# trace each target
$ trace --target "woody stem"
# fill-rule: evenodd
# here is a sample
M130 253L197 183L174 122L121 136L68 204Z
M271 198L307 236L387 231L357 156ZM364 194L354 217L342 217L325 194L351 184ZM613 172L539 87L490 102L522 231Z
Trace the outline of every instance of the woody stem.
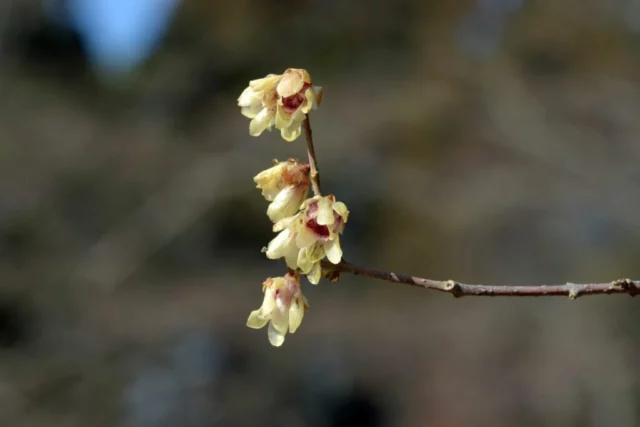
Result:
M322 261L322 268L335 273L347 273L402 284L419 287L424 289L448 293L456 297L471 296L485 296L528 297L563 296L575 299L582 296L608 294L626 294L632 296L640 294L640 280L622 279L598 283L571 283L551 285L526 286L520 285L498 285L466 284L450 280L434 280L388 271L377 270L355 265L343 260L340 264L334 265L327 261Z
M315 196L321 195L321 191L320 180L317 161L313 143L312 132L310 124L309 115L307 115L303 123L303 127L305 135L307 146L307 150L309 159L310 169L310 176L312 187L313 192Z
M640 294L640 280L620 279L609 282L595 283L571 283L551 285L528 286L516 285L496 285L466 284L450 280L435 280L409 275L363 267L352 264L343 259L339 264L335 265L327 261L322 261L322 267L329 272L338 273L346 273L418 287L429 290L437 291L451 294L456 297L469 296L498 296L523 297L563 296L575 299L581 296L608 294L627 294L633 296ZM315 196L321 195L319 172L313 142L309 116L307 115L303 123L309 160L312 189Z

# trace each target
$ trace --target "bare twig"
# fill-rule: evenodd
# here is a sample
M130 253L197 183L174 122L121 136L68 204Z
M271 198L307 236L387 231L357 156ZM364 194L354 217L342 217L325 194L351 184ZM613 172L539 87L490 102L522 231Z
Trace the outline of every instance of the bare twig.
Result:
M326 261L322 261L322 266L326 272L325 276L335 281L341 273L348 273L422 288L451 294L455 297L472 296L540 297L545 296L565 296L576 300L579 296L609 294L626 294L633 296L640 293L640 280L622 279L601 283L587 283L583 284L571 283L560 285L537 285L539 286L466 284L450 280L434 280L403 274L357 266L344 260L336 265ZM310 167L311 181L314 195L321 195L319 174L308 114L303 124L307 145Z
M414 276L356 266L356 265L344 261L337 265L332 264L327 261L323 261L321 266L335 278L335 273L347 273L419 287L426 289L449 293L455 297L472 296L502 296L517 297L566 296L571 299L575 299L581 296L607 294L627 294L633 297L640 292L640 280L623 279L602 283L590 283L584 284L568 283L561 285L518 286L498 285L465 284L450 280L441 281L422 278Z
M310 175L312 187L313 192L315 196L321 195L321 191L320 180L316 156L313 143L312 132L309 119L309 115L307 115L305 121L304 119L303 125L306 141L310 167Z

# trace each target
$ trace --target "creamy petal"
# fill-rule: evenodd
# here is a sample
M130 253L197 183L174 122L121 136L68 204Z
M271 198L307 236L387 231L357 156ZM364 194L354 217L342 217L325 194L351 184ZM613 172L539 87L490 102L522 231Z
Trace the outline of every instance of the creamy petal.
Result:
M258 188L262 190L262 193L266 200L271 201L275 198L282 188L283 175L286 174L288 162L278 162L272 167L261 172L254 177L254 181Z
M303 113L308 114L315 104L316 98L315 92L312 87L309 87L305 92L305 99L304 103L300 106L300 109Z
M293 113L293 118L292 123L298 123L301 125L304 120L306 119L306 114L299 109Z
M291 142L297 139L301 134L301 123L295 123L297 124L292 124L291 126L284 128L281 129L281 136L285 141L290 142Z
M309 273L313 267L313 263L309 256L309 247L300 249L298 254L297 261L298 268L305 274Z
M284 258L288 267L295 270L298 266L297 262L299 249L295 244L295 233L292 232L291 228L286 228L278 234L268 245L266 253L267 258L274 259Z
M262 100L264 93L260 91L256 92L251 87L247 87L242 93L238 99L238 104L241 108L241 114L247 117L252 119L260 112L263 107Z
M272 323L269 324L268 333L268 338L272 346L279 347L284 343L285 337L285 333L282 333L275 329L275 328Z
M277 310L282 311L288 310L288 307L285 301L281 298L277 298L276 301Z
M286 228L277 235L268 245L266 253L267 258L272 259L278 259L284 256L288 249L288 245L289 246L296 243L291 241L293 241L290 228Z
M321 260L325 257L325 252L324 245L318 242L314 245L308 248L308 252L307 256L308 256L311 262L317 262Z
M283 189L279 192L267 209L267 214L272 221L275 222L293 215L298 211L308 191L308 186L304 185L300 186L290 186Z
M268 323L269 319L264 317L262 314L262 310L258 309L251 312L248 319L246 324L249 328L258 329L262 328Z
M265 187L267 188L262 188L262 194L265 199L266 200L272 202L281 190L280 190L276 188L269 187Z
M260 94L256 92L253 88L249 86L249 87L245 88L237 100L238 106L243 107L248 107L256 103L256 100L260 101Z
M308 206L322 198L322 196L314 196L310 198L304 201L304 202L302 205L302 209L306 209Z
M275 112L271 109L263 108L252 120L250 123L250 128L249 132L251 136L258 136L262 134L264 130L269 129L273 126L273 121Z
M265 90L275 89L279 80L283 75L270 74L265 77L260 79L256 79L249 82L249 86L256 90L256 91Z
M265 295L262 306L261 305L262 317L269 318L274 310L276 309L275 292L273 288L267 288L265 291Z
M258 113L262 110L263 106L259 103L254 105L246 107L242 107L241 110L241 114L246 117L252 119L256 117Z
M299 219L300 215L301 214L297 214L290 217L284 218L276 222L273 227L273 231L276 232L283 230L293 225L293 223Z
M325 197L318 200L318 207L316 220L319 225L332 225L335 220L334 216L333 209L329 200Z
M304 313L304 303L302 298L295 298L289 310L289 332L293 333L297 330L301 323L303 319Z
M296 70L292 69L288 69L283 75L278 83L277 88L278 95L285 98L291 96L300 92L303 87L305 82L304 77Z
M295 270L299 267L297 263L297 262L299 255L299 251L300 251L295 245L291 245L286 253L285 252L284 258L287 265L287 266L293 270Z
M307 278L311 284L317 285L319 283L321 276L321 267L320 262L317 262L313 264L313 268L311 270L307 275Z
M293 121L294 118L293 115L286 113L282 105L278 105L276 111L275 122L275 126L277 129L281 129L289 127Z
M298 72L301 77L305 83L310 83L312 82L311 77L307 70L303 69L290 68L287 70Z
M317 238L316 234L312 231L305 225L299 227L298 232L296 236L296 245L300 248L305 248L310 246L316 242Z
M340 215L345 223L347 222L349 214L348 208L347 207L344 203L340 202L335 202L333 205L333 210Z
M332 241L328 242L324 245L325 252L328 259L331 263L336 264L340 263L343 253L340 245L339 238L336 237L336 239Z
M275 329L283 334L286 334L289 324L289 314L288 307L286 311L276 310L272 313L271 324Z

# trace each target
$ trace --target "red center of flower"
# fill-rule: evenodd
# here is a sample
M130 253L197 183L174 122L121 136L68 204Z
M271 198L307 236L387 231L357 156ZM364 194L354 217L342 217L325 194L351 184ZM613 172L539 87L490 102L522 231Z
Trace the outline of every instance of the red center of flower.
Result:
M318 214L318 206L317 202L313 202L308 206L307 211L307 220L305 224L307 228L314 232L319 238L327 238L331 235L329 229L327 225L322 225L318 224L316 219ZM333 232L339 232L340 228L342 225L342 218L334 209L333 213L334 215Z
M284 111L289 114L293 114L306 100L304 93L311 85L310 83L305 83L302 88L298 93L282 99Z
M313 219L309 219L306 223L306 227L310 229L312 231L317 235L321 237L328 238L329 236L329 230L327 226L325 225L319 225L314 217Z
M283 107L285 112L289 114L293 114L302 104L305 100L305 96L299 93L283 99Z

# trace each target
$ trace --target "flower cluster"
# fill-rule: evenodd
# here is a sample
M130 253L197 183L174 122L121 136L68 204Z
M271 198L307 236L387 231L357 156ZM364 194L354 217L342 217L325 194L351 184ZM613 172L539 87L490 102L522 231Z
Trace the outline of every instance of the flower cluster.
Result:
M333 264L339 264L342 259L340 239L350 214L345 204L337 201L334 195L320 195L318 182L314 181L314 196L307 199L311 179L317 179L311 172L311 165L290 159L284 162L275 161L273 166L255 176L254 181L269 204L267 214L273 223L273 231L278 233L265 249L266 255L270 260L284 258L288 271L284 276L267 279L263 285L264 300L262 306L251 313L246 325L257 330L269 324L268 335L270 343L275 346L282 346L287 332L293 333L299 327L308 304L301 290L299 274L305 275L312 284L318 284L322 275L321 261L326 258ZM321 88L314 87L306 70L289 68L281 75L269 75L262 79L251 81L238 99L242 114L251 119L250 135L257 136L275 126L286 141L294 141L301 133L301 126L312 107L319 105L321 98Z
M310 110L321 103L322 95L322 88L313 86L308 71L301 69L290 68L280 75L270 74L264 78L251 81L246 89L242 93L238 99L238 104L241 108L241 113L251 120L249 130L251 136L260 136L264 130L270 130L274 126L281 131L282 138L290 142L298 138L301 133L301 126Z

